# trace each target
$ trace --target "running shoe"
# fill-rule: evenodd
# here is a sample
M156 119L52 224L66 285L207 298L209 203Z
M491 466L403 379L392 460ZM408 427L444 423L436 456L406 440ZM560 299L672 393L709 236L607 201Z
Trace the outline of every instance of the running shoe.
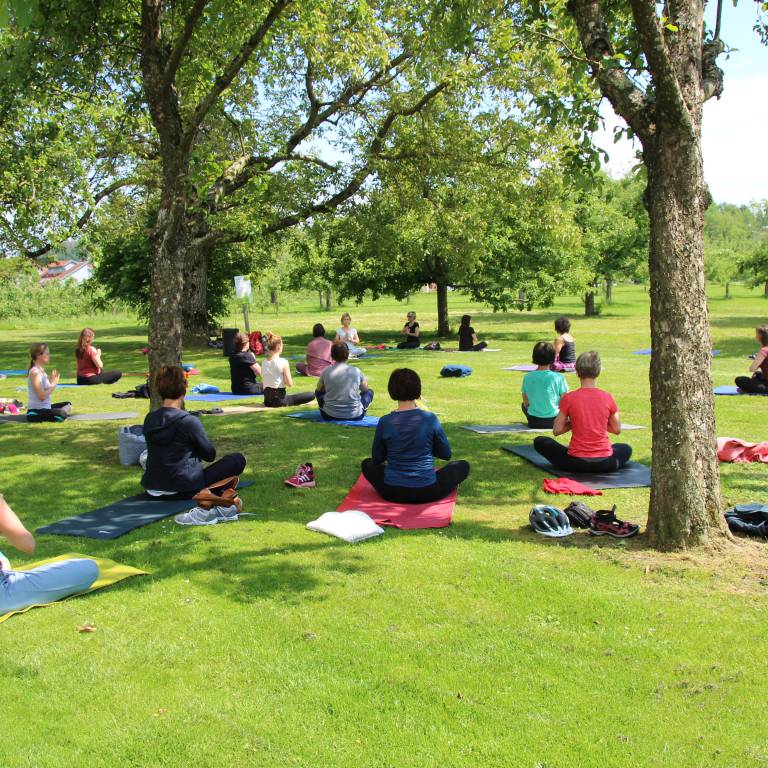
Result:
M310 488L316 486L316 481L312 463L307 463L298 466L294 475L285 480L284 484L290 487L299 488Z
M238 510L236 504L229 507L217 506L207 510L200 507L196 507L184 513L179 514L174 517L175 522L181 525L213 525L226 522L233 522L238 520Z

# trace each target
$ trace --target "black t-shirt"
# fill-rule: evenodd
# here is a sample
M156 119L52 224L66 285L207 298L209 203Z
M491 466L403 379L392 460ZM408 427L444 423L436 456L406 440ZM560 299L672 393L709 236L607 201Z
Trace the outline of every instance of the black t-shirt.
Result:
M419 327L419 324L416 320L411 323L406 324L407 329L409 334L414 334ZM412 340L415 338L410 335L406 335L407 340Z
M474 330L472 326L462 326L459 327L459 347L460 351L472 350L474 344L473 340Z
M256 375L251 367L256 361L255 355L249 351L244 351L233 354L229 358L231 381L231 389L234 394L250 394L248 390L252 390L256 382Z

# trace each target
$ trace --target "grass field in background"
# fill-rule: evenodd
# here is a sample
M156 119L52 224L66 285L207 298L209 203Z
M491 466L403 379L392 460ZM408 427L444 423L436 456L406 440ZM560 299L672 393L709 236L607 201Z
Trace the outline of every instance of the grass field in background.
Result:
M583 531L565 540L543 540L528 528L528 512L535 502L568 502L541 492L542 473L500 449L501 443L529 443L532 435L476 435L460 425L519 421L521 373L502 371L503 366L528 361L535 341L552 338L554 317L570 314L578 352L599 349L605 369L599 383L615 396L624 420L647 428L623 434L638 461L650 462L649 358L630 354L649 345L647 296L641 287L619 287L599 318L584 319L578 298L563 299L547 310L495 314L454 293L448 298L453 325L467 311L479 336L503 352L465 355L416 351L386 354L360 363L376 393L371 414L389 412L386 384L391 368L408 364L421 374L425 399L444 425L456 457L472 463L450 529L405 532L389 529L378 538L354 547L305 529L306 522L337 506L357 476L374 431L295 422L277 412L203 418L219 453L243 449L254 485L241 491L246 511L256 514L235 524L190 529L165 520L112 541L40 536L34 559L0 546L18 564L71 551L107 557L150 571L152 575L13 618L0 626L0 766L282 766L518 766L529 768L632 766L758 766L768 764L768 743L760 717L766 682L759 656L766 630L768 570L764 543L741 540L726 555L654 553L643 540L593 541ZM0 489L31 529L137 493L140 470L118 465L116 421L58 425L0 424ZM753 327L768 318L768 300L738 285L728 301L717 286L710 295L715 384L730 383L746 370L755 347ZM25 368L29 343L44 339L64 380L74 380L74 345L81 324L41 322L33 329L7 325L1 331L0 368ZM407 304L386 299L346 307L365 344L395 341L407 310L415 309L426 341L435 331L435 296L418 294ZM283 334L289 355L303 352L314 321L335 330L341 310L321 311L308 300L291 299L278 313L251 311L251 327ZM92 320L107 367L139 373L146 369L146 330L129 317ZM716 398L718 435L765 440L768 398ZM142 381L137 375L112 386L61 390L77 411L138 410L142 421L149 401L115 400L109 395ZM725 502L765 500L766 465L720 465ZM625 488L586 501L595 508L617 504L619 517L645 524L649 490ZM228 387L228 364L219 349L186 350L184 360L203 371L193 379ZM318 488L296 491L281 483L304 460L316 464ZM475 372L466 379L440 379L438 370L447 362L469 363ZM14 396L24 378L0 380L0 396ZM88 620L98 628L90 635L75 630ZM690 360L692 377L708 362ZM224 325L243 326L236 313Z

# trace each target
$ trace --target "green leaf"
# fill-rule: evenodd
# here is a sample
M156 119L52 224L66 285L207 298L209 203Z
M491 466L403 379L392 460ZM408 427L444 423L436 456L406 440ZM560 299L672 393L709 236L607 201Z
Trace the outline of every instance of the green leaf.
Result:
M675 33L679 31L679 27L677 25L670 23L666 23L665 27L668 31L673 32Z
M30 27L32 16L32 0L13 0L16 23L23 28Z

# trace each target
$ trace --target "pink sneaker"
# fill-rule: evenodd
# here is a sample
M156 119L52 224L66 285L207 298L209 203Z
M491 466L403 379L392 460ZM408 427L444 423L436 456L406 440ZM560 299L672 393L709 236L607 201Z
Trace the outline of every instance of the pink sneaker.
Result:
M285 485L296 488L311 488L316 486L315 476L312 463L307 463L298 466L295 474L284 481Z

